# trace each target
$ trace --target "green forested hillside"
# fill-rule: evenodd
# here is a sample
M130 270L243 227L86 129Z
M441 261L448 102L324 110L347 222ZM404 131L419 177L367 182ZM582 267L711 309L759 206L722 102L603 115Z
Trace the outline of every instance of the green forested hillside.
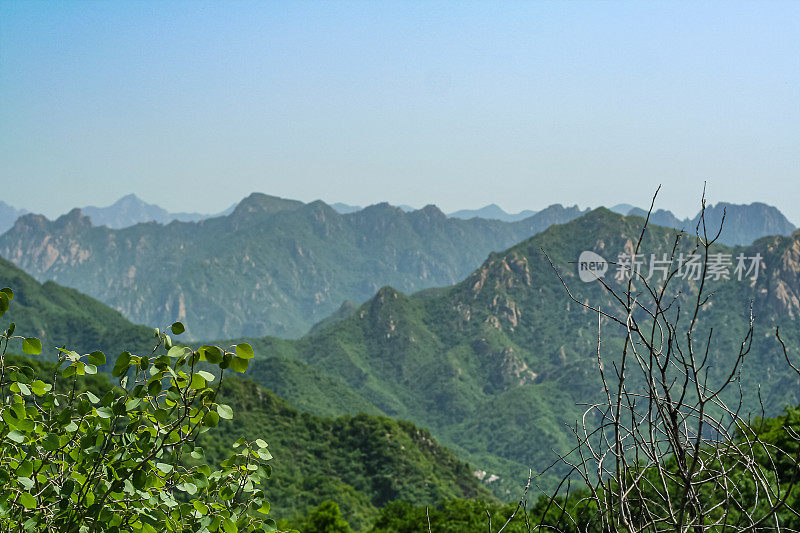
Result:
M272 476L266 489L273 516L290 520L328 499L339 503L344 518L357 529L365 528L376 518L381 507L392 501L401 500L423 505L435 505L454 498L481 498L493 501L488 491L480 486L469 465L438 444L428 432L408 422L364 414L353 417L323 418L299 412L269 391L250 380L229 376L224 383L217 401L232 406L236 418L221 423L215 430L201 437L207 460L216 463L228 456L233 443L243 435L252 440L260 438L268 442L272 456ZM43 381L51 382L55 365L38 360L14 355L12 363L33 367ZM101 396L113 386L104 373L80 378L81 388Z
M53 357L56 352L55 347L65 345L77 351L85 352L100 349L116 354L125 349L132 350L146 349L153 332L150 328L134 325L118 312L76 290L64 287L52 282L40 283L10 262L0 258L0 285L11 287L15 293L14 304L5 316L15 322L30 335L40 337L45 348L44 357Z
M220 401L233 406L236 417L205 436L203 442L210 460L222 460L235 440L243 435L268 441L275 459L269 498L276 516L290 518L328 499L334 499L340 503L345 518L356 527L366 526L385 503L398 499L424 504L434 504L451 498L492 497L480 484L469 465L438 444L428 432L409 423L375 415L380 412L338 380L297 361L273 358L264 361L252 374L263 382L301 397L300 406L333 415L349 412L376 413L334 418L324 418L300 412L268 390L249 380L232 376L225 379ZM133 325L118 313L73 289L66 289L52 282L41 284L8 262L0 260L0 285L13 287L15 295L11 309L4 317L16 321L17 333L42 335L44 346L64 345L81 353L101 348L109 354L109 363L123 349L149 354L153 344L151 328ZM34 367L43 380L49 382L54 374L53 365L42 358L20 358L14 360ZM84 386L99 393L112 389L110 380L103 373L80 378Z
M574 442L566 425L575 423L583 409L577 405L597 398L601 390L596 368L597 316L571 302L541 249L545 249L562 273L576 298L612 307L601 286L579 282L574 264L582 250L593 250L616 262L618 252L629 251L640 235L643 220L599 209L577 220L550 229L503 252L492 254L483 265L458 285L408 296L387 286L351 316L295 342L270 338L252 340L263 356L282 356L296 359L340 378L362 397L386 413L430 428L444 443L463 452L478 469L487 471L485 484L504 500L523 482L528 466L541 471L556 458L551 450L567 451ZM703 324L715 325L711 378L720 378L747 330L751 299L756 317L756 332L752 354L742 373L745 407L757 411L758 384L771 383L760 390L769 413L799 402L797 377L783 372L784 361L774 337L774 326L781 325L782 335L793 349L800 345L798 325L798 283L800 235L790 237L763 238L747 248L716 247L717 253L761 253L766 268L756 280L709 281L714 295L703 316ZM644 237L642 252L659 254L671 250L675 231L652 226ZM603 319L603 357L612 360L620 353L622 332ZM696 281L681 282L680 301L689 301L697 288ZM685 238L679 248L689 253L694 238ZM546 485L558 477L554 471L541 480ZM606 276L615 284L613 271Z
M236 420L220 426L212 441L206 444L207 453L214 458L242 434L261 435L269 443L273 457L274 474L267 492L274 509L286 518L328 499L340 504L344 518L355 527L361 528L377 515L377 509L394 500L400 500L432 505L454 498L491 497L489 492L480 485L469 465L438 444L429 432L407 422L365 414L335 418L322 418L299 412L267 390L246 379L229 379L225 384L223 394L226 402L235 408Z
M503 249L555 223L573 219L583 212L576 207L552 206L525 220L512 223L479 219L468 220L450 219L433 205L408 213L384 203L343 216L321 201L306 204L256 193L243 200L230 215L194 222L148 223L117 230L95 226L76 209L52 222L40 215L26 216L0 238L0 254L40 280L51 280L77 289L119 310L132 321L154 326L180 319L187 324L190 339L272 335L300 337L315 323L333 313L346 300L362 302L374 295L380 286L390 284L407 292L457 282L478 266L490 251Z

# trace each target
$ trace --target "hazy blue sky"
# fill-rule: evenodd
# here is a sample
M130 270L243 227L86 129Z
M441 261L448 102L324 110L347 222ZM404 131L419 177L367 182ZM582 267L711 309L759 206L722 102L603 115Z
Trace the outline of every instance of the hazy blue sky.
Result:
M4 2L0 4L0 197L8 203L54 216L76 205L107 205L129 191L172 210L215 212L255 190L296 199L365 204L386 201L420 206L433 202L447 211L495 202L511 212L558 202L593 206L623 202L645 204L658 183L665 185L660 205L685 216L696 211L703 180L707 180L712 201L773 203L800 225L800 3L652 3L290 2L82 3Z

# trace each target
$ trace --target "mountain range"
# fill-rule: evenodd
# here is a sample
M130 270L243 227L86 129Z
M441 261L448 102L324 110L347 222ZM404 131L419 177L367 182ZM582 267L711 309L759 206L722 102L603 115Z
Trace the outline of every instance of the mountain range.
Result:
M344 203L338 202L330 204L330 205L334 210L341 214L348 214L360 211L365 208L364 206L352 205ZM402 204L395 206L406 212L416 211L416 208L405 204Z
M587 249L614 261L618 252L628 251L639 236L643 219L636 216L624 217L601 208L563 224L551 224L547 229L501 252L490 253L484 263L456 284L406 294L386 285L363 305L347 304L298 341L265 336L248 339L257 351L247 375L310 416L323 417L364 414L405 419L431 430L431 435L472 465L482 485L503 500L511 499L524 481L528 466L540 472L555 459L554 451L567 451L573 442L568 426L578 420L583 408L578 405L598 398L602 391L596 369L597 317L572 303L542 250L547 252L577 299L613 307L605 291L596 283L581 283L573 263ZM740 376L746 410L757 412L761 401L769 415L800 401L798 378L784 371L783 355L774 340L776 325L794 355L800 345L800 233L763 237L747 247L716 246L714 253L763 257L764 269L755 280L731 278L708 283L715 294L703 314L701 331L716 324L714 349L710 353L711 379L720 379L731 351L736 350L747 328L751 306L757 321L752 354ZM147 340L149 329L130 324L120 314L71 289L51 283L40 284L9 263L0 263L2 279L22 288L14 304L22 306L14 320L34 325L35 333L54 331L47 344L71 341L87 351L104 342L137 346L139 336ZM285 218L308 209L326 213L324 204L315 206L268 197L254 197L247 213L269 210ZM671 250L676 230L652 225L644 237L643 250L658 255ZM603 359L612 362L618 354L624 332L603 320ZM681 283L675 297L687 302L698 286L690 280ZM556 468L536 480L543 487L553 487L561 473ZM692 238L682 240L679 251L689 252ZM68 318L86 309L86 315L71 323ZM395 209L400 220L415 215ZM227 217L197 223L215 225ZM179 228L187 224L175 222L165 227ZM65 328L47 325L65 320ZM617 283L610 273L609 284Z
M777 208L758 202L745 205L721 202L717 204L708 205L705 212L707 225L711 227L719 227L724 211L726 222L718 242L731 246L747 245L759 238L768 235L789 235L797 229ZM536 211L526 210L516 214L508 213L495 204L490 204L482 208L473 210L462 210L451 213L447 216L466 219L475 217L500 220L508 222L518 221L533 215ZM668 210L658 209L651 214L650 220L657 225L685 230L689 233L694 233L700 220L700 213L691 218L681 219ZM610 206L611 211L624 215L647 216L647 210L625 203Z
M507 222L513 222L525 219L536 214L536 211L528 210L524 210L515 214L511 214L506 212L496 204L490 204L482 208L473 210L459 210L448 214L449 217L464 219L469 219L474 217L499 220Z
M616 253L628 251L639 236L643 219L636 216L624 217L601 208L568 223L554 226L501 253L494 253L466 279L450 287L435 288L408 295L390 287L381 288L374 297L346 317L334 321L297 341L272 338L249 339L263 358L287 358L321 370L387 415L407 419L430 429L435 436L487 473L488 485L502 499L507 499L520 485L529 466L541 470L556 458L552 451L565 452L573 442L568 426L581 418L580 404L599 399L602 390L596 370L597 316L578 307L568 297L542 250L546 250L579 301L591 301L611 310L613 304L599 283L581 283L572 264L587 249L616 262ZM800 344L800 234L765 237L746 247L717 246L712 252L752 257L759 253L767 267L755 280L733 278L706 283L715 294L704 312L700 338L706 325L725 325L714 332L710 379L722 379L731 351L736 350L747 331L751 300L756 321L752 358L743 367L741 382L745 396L745 408L757 413L761 400L771 415L800 401L800 381L785 370L783 355L773 336L777 325L795 354ZM659 256L670 251L676 233L674 229L650 226L642 248ZM603 320L603 357L612 362L621 350L624 332ZM260 359L253 363L254 379L274 384L277 393L293 401L301 390L281 390L280 373L260 370ZM697 282L682 282L675 296L685 303L697 292ZM550 487L560 475L555 469L537 481ZM694 239L685 238L679 250L688 254Z
M759 238L768 235L791 235L797 228L776 208L760 202L743 205L722 202L705 207L705 221L708 228L718 228L722 222L724 213L725 220L719 239L720 243L732 246L739 245L747 245ZM691 218L681 219L668 210L658 209L651 213L650 220L655 224L662 226L682 229L689 233L695 233L700 222L700 213ZM632 207L625 212L623 208L628 206L622 205L616 206L622 214L644 217L648 214L644 209Z
M52 222L41 215L24 215L0 239L0 254L40 280L51 280L78 289L118 310L135 322L159 327L178 319L186 321L192 338L276 335L294 338L303 334L315 323L333 313L346 300L362 302L371 297L380 286L390 284L406 292L452 284L470 273L490 251L505 248L556 223L568 221L584 213L576 207L552 206L527 219L513 223L481 219L461 220L447 217L433 205L409 213L387 204L378 204L343 216L321 201L308 204L255 193L241 201L230 215L193 222L145 223L118 230L94 225L78 208Z
M235 204L218 214L210 215L206 214L178 212L172 213L157 205L147 203L133 194L127 194L110 206L104 207L89 206L81 208L82 213L90 218L94 226L106 226L113 229L120 229L147 222L156 222L160 224L167 224L175 220L185 222L194 222L208 218L227 215L233 211Z

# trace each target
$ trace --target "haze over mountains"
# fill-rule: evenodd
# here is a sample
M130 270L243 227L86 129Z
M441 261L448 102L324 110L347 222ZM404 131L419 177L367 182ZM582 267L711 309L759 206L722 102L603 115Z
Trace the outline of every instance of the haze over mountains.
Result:
M705 222L710 234L712 228L719 228L724 218L725 222L722 226L722 231L719 237L719 242L728 245L747 245L759 238L768 235L790 235L796 228L777 208L759 202L743 205L722 202L707 206L705 213ZM668 210L656 209L650 216L650 220L657 225L684 230L688 233L695 233L700 222L700 213L691 218L680 219ZM622 204L614 207L623 215L647 216L647 210Z
M18 209L0 200L0 233L3 233L13 226L14 222L21 216L29 212L24 209Z
M105 207L99 207L89 206L81 208L82 213L90 218L94 226L107 226L113 229L119 229L135 225L140 223L155 222L165 225L174 220L185 222L192 222L214 217L230 214L233 210L235 205L217 214L212 215L196 213L171 213L155 204L146 203L132 193L123 197L112 205Z
M474 211L462 211L446 216L434 206L408 211L383 203L341 214L320 200L309 204L255 193L233 208L214 217L188 213L173 213L129 195L107 208L86 208L91 217L76 209L52 222L41 215L26 214L0 238L0 256L10 259L42 281L50 279L85 292L118 310L133 321L157 327L178 317L188 319L192 338L274 335L298 338L349 300L351 307L369 299L381 285L391 285L406 293L457 282L475 268L490 251L502 250L554 224L566 222L585 213L576 206L565 208L558 204L511 223L493 217L512 219L528 213L509 215L495 205ZM724 208L727 213L721 243L746 245L765 235L790 235L795 227L775 208L758 202L746 206L721 203L708 207L707 222L718 225ZM694 232L698 218L681 220L668 211L658 210L651 215L653 223ZM642 216L645 212L627 204L614 209Z
M745 205L722 202L707 206L707 216L716 226L720 222L723 208L728 211L728 221L721 236L721 242L731 245L745 245L762 236L769 235L788 235L797 228L776 208L759 202ZM236 208L235 204L216 214L208 214L181 212L170 212L160 206L143 201L134 194L127 194L108 207L87 206L80 209L82 213L90 218L93 225L121 229L141 223L152 222L167 224L172 221L193 222L209 218L229 215ZM518 222L534 215L538 212L529 209L514 213L508 213L496 204L490 204L478 209L464 209L445 214L449 217L463 219L479 218L509 222ZM650 219L659 225L694 232L700 215L694 217L681 219L668 210L656 209ZM24 209L17 209L0 201L0 234L11 228L18 217L29 212ZM647 210L623 202L608 209L623 215L646 216ZM364 206L337 202L328 204L339 214L350 214L363 210ZM418 209L405 204L396 206L405 212L412 212Z
M473 210L466 209L453 212L447 215L455 218L468 219L476 217L490 219L494 219L508 222L512 222L524 219L534 215L537 212L530 210L524 210L515 214L511 214L506 212L496 204L490 204L482 208Z
M118 230L95 226L78 208L52 222L41 215L24 215L0 239L0 255L14 262L40 280L50 279L85 292L118 310L135 322L157 326L179 318L187 320L193 338L274 335L294 337L304 334L315 323L333 313L345 300L364 302L382 285L390 284L408 292L454 283L474 269L489 252L510 246L552 225L578 217L582 210L554 205L523 221L512 223L481 219L461 220L447 217L433 205L409 213L387 204L378 204L343 216L321 201L308 204L255 193L238 204L232 214L195 222L147 223Z

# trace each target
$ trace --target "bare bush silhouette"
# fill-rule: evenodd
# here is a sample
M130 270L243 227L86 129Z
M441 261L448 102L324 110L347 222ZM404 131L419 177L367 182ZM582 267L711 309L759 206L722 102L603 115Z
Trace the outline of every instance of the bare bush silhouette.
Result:
M749 326L743 333L736 353L726 354L724 372L711 367L724 359L714 356L714 325L700 324L714 293L706 284L712 251L725 223L712 230L705 222L706 203L704 193L701 213L694 235L676 234L669 260L673 267L660 282L652 282L635 269L630 269L626 282L617 284L598 278L608 297L604 307L576 298L554 264L547 258L569 297L576 304L595 313L598 317L596 364L603 390L602 400L587 405L582 419L572 429L577 445L550 466L566 466L568 471L555 494L540 499L534 508L528 508L529 479L515 513L526 531L658 532L753 531L797 531L800 515L791 494L800 474L800 436L788 423L780 425L776 440L774 419L767 440L764 417L745 411L740 372L751 354L754 331L751 301ZM676 288L681 265L678 246L693 238L693 254L702 256L701 272L692 293ZM618 328L625 336L621 352L604 358L601 323ZM788 371L799 373L777 329L775 339L784 356ZM658 192L657 190L633 253L639 254ZM510 518L496 533L509 528Z

